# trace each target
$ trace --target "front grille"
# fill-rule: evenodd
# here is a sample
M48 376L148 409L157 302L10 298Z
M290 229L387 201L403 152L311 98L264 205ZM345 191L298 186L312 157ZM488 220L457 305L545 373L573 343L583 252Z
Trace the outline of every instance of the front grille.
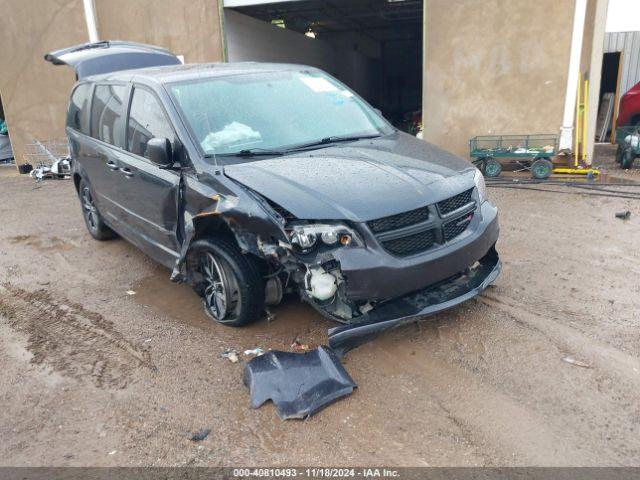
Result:
M462 193L437 203L438 209L441 215L445 215L458 209L472 202L472 197L473 189L470 189Z
M446 223L443 228L444 241L447 242L453 239L458 236L466 230L470 223L473 217L473 214L470 214L462 218L459 218L450 222Z
M400 256L409 256L430 249L435 244L435 236L433 230L426 230L412 235L382 242L384 248L392 254Z
M473 199L473 188L439 202L434 206L427 206L406 212L373 220L366 223L386 251L395 256L404 257L419 254L450 241L462 234L470 225L476 205ZM447 218L447 216L468 205L470 208L462 210L466 213L458 212L455 219ZM408 234L403 228L411 226L412 233Z
M374 234L376 234L398 229L420 223L428 220L429 216L428 207L423 207L414 210L370 221L367 224Z

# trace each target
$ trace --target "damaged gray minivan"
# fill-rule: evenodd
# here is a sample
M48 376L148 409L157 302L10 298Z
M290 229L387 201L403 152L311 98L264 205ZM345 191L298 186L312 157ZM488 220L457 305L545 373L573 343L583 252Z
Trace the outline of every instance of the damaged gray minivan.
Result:
M261 63L182 65L172 53L156 47L122 42L101 42L73 47L48 54L46 60L75 67L78 81L71 94L67 124L74 179L88 231L97 240L111 239L117 233L172 270L172 280L190 283L202 298L206 315L225 325L243 326L259 318L267 306L279 304L286 292L295 292L321 314L343 324L330 330L330 345L342 353L380 331L452 307L478 294L497 278L501 266L495 247L499 232L496 208L487 199L483 176L469 162L393 128L379 113L345 85L320 70L305 66Z

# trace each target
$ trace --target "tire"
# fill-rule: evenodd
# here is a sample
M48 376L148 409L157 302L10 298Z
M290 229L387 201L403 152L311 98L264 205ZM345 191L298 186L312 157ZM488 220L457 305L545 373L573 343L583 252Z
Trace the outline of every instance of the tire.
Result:
M499 176L502 170L502 164L493 158L489 156L483 163L482 169L482 173L483 173L485 177L489 177L490 178Z
M539 179L543 180L549 178L553 171L553 164L549 159L545 158L539 158L534 161L531 165L531 171L533 178Z
M111 240L117 236L115 232L105 224L101 215L98 210L94 200L94 195L88 183L83 178L79 184L78 191L84 220L88 231L94 239L101 241Z
M622 169L630 169L633 165L636 155L634 151L631 147L627 147L623 152L621 158L620 164L621 164Z
M218 323L233 327L239 327L250 324L260 318L264 310L265 304L265 288L263 279L256 263L251 257L242 253L237 246L226 240L218 239L196 240L191 246L187 260L193 282L193 287L196 292L202 298L205 314Z

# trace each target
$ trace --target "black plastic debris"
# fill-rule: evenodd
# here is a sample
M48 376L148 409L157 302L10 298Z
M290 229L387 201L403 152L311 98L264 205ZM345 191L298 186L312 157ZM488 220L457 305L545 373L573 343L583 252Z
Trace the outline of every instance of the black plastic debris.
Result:
M625 211L623 211L615 213L615 217L619 219L626 220L627 220L630 218L631 214L631 212L627 210Z
M191 435L191 441L198 442L204 440L208 436L211 431L211 429L203 429Z
M322 346L306 353L294 353L278 351L272 351L248 361L244 371L244 383L250 390L252 408L258 408L268 400L272 400L276 406L280 419L301 419L311 416L331 403L351 393L357 386L333 351L327 347Z

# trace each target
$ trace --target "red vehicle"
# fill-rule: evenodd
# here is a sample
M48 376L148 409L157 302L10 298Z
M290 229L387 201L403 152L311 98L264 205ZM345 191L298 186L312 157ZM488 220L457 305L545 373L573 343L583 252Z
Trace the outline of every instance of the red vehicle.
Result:
M626 93L621 97L620 106L617 124L619 126L631 126L640 125L640 81Z

